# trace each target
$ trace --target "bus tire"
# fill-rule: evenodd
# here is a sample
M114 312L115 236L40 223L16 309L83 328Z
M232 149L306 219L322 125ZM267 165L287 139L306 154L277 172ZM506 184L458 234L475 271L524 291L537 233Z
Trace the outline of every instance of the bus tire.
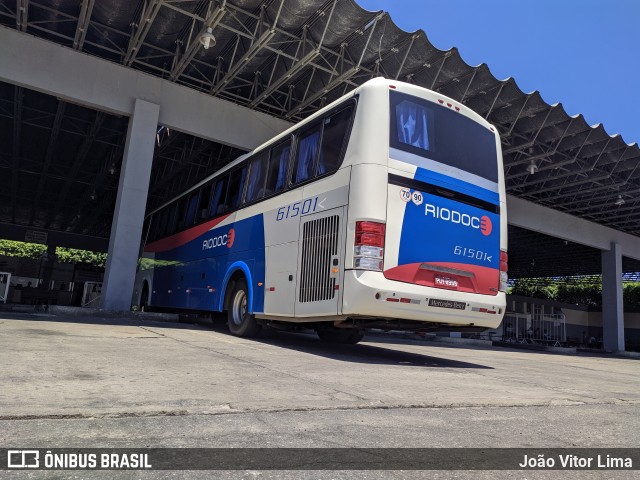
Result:
M257 323L254 315L248 312L248 289L244 279L238 279L235 283L232 292L230 296L227 310L228 328L233 335L244 337L252 337L257 335L261 329L261 325Z
M364 330L358 329L344 329L332 327L320 328L316 330L316 332L321 341L326 343L341 344L356 344L362 340L365 334Z

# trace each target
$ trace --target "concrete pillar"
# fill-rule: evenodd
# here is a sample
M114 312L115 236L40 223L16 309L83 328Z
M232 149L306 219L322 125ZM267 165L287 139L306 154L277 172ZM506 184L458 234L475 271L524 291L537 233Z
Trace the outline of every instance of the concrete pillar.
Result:
M104 310L126 311L130 309L148 191L160 108L159 105L136 99L133 114L129 122L118 188L116 204L110 237L108 255L102 291L101 305Z
M602 250L602 298L603 310L602 314L603 322L603 349L610 352L625 351L624 329L623 291L622 282L622 254L620 245L612 241L611 250Z

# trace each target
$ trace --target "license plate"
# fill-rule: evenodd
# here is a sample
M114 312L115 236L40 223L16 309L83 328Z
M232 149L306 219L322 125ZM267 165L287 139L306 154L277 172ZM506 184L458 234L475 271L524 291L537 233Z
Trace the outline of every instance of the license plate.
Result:
M428 305L431 306L443 308L458 309L463 310L466 308L466 304L464 302L460 302L438 299L430 299Z
M435 278L435 282L434 282L436 286L444 286L448 287L457 288L458 286L458 281L455 279L449 277L445 277L436 275Z

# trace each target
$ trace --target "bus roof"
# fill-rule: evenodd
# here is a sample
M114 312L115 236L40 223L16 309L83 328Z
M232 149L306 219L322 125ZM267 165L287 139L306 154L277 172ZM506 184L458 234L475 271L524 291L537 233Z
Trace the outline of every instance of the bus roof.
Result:
M145 216L147 217L168 205L178 199L189 194L217 176L231 170L247 158L275 144L295 131L307 124L312 122L316 119L346 100L355 96L364 90L383 87L388 88L392 86L406 93L417 93L420 91L432 91L423 87L395 80L388 79L383 77L377 77L368 81L334 101L303 120L293 125L284 131L260 145L254 149L240 156L220 169L214 172L188 189L164 203ZM488 128L493 127L487 120L468 107L464 106L444 95L434 92L439 97L447 101L451 101L459 104L461 109L464 109L465 114Z

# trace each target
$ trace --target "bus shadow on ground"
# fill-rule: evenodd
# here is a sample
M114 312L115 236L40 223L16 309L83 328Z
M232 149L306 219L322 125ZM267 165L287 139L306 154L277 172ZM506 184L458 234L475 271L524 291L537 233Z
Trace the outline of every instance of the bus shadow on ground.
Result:
M265 328L259 337L251 339L253 341L298 352L350 363L359 363L376 365L392 365L412 367L471 369L493 369L493 367L413 352L398 350L401 345L397 342L391 343L387 346L365 344L369 341L374 341L379 344L384 341L379 337L371 338L365 337L362 343L354 345L344 345L321 342L314 333L279 331ZM214 322L212 329L217 332L231 335L226 329L226 325Z
M417 353L398 350L404 344L395 340L386 346L365 344L370 340L379 344L385 341L380 337L366 337L360 345L340 345L321 342L314 333L281 331L265 328L259 337L251 339L250 341L344 362L378 365L390 365L415 367L470 369L493 369L493 367ZM46 314L14 314L4 316L3 321L25 321L43 326L49 323L71 323L118 326L131 326L210 331L231 336L223 319L218 316L214 321L208 320L187 321L182 323L159 321L142 317L108 317L88 316L68 317ZM56 335L61 333L31 327L24 332L36 335L48 334Z

